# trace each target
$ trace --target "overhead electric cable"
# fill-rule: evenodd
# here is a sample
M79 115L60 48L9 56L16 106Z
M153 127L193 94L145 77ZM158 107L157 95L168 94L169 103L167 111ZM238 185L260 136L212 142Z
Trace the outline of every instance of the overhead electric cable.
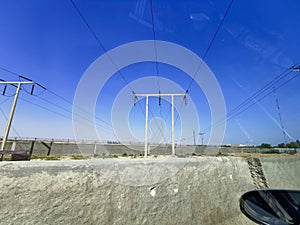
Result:
M28 100L21 97L19 97L19 99L28 103L36 106L50 112L58 115L65 118L70 119L72 118L68 117L65 115L61 113L56 111L43 106L34 102Z
M22 90L31 95L36 96L42 95L47 89L43 86L40 84L36 82L35 81L31 88L31 91L30 92L25 89L27 88L21 87ZM39 87L43 90L37 94L34 94L34 91L35 85L39 86ZM32 82L34 81L30 79L21 75L19 77L19 81L25 80L28 81Z
M73 121L74 119L71 118L66 115L55 110L50 109L46 107L36 103L28 100L21 97L20 96L20 100L28 103L44 110L57 115L61 117L63 117L69 120ZM89 125L96 125L98 127L102 127L100 128L105 129L109 131L112 131L112 129L109 129L105 127L104 126L97 123L94 123L88 119L81 116L79 116L85 120L91 124ZM74 121L81 122L77 120L76 120ZM57 107L60 107L58 104ZM67 111L65 108L64 111ZM114 134L115 138L117 137ZM52 102L51 104L53 104Z
M150 2L151 17L152 27L152 31L154 43L155 58L156 70L157 79L158 85L158 89L160 95L160 86L159 75L158 62L157 53L156 38L155 25L154 20L153 5L152 0L149 0Z
M202 61L201 62L198 66L190 83L189 84L187 89L186 90L187 94L190 88L193 83L194 81L195 83L195 78L205 59L207 55L210 50L212 45L216 38L219 31L223 24L228 13L229 12L234 1L235 0L231 0L228 6L227 7L223 17L222 18L215 31L211 40L210 41L208 46L202 57Z
M240 114L248 109L262 100L268 96L272 94L273 94L273 90L270 90L270 91L258 99L253 102L253 103L249 105L241 111L238 112L227 119L227 121L230 120ZM276 87L276 89L279 89L284 86L292 80L296 78L296 77L300 75L295 75L283 83Z
M21 137L14 127L11 125L11 127L14 132L18 137L18 138L23 139ZM0 111L3 116L7 121L8 119L8 118L5 113L1 108L0 106Z
M10 95L12 96L6 96L7 98L1 102L0 101L0 105L1 105L8 101L9 100L11 100L9 99L15 95Z
M41 100L45 102L62 110L68 113L72 114L72 111L65 108L61 106L46 99L41 97L37 97ZM79 114L77 114L78 117L87 121L91 123L92 124L94 123L87 118ZM111 130L112 127L111 124L110 124L103 120L100 121L102 122L109 126ZM109 128L104 127L104 126L97 123L95 124L98 125L98 126L103 128L107 129Z
M231 117L233 115L234 117L235 113L237 113L242 110L243 111L241 112L246 111L242 109L251 103L253 103L251 106L255 104L256 104L256 99L261 95L271 89L273 90L273 87L282 80L292 73L291 68L295 67L295 66L300 64L298 63L292 67L285 70L261 88L255 92L251 96L246 99L236 107L227 114L227 117ZM278 86L277 89L281 87L299 75L295 74L294 76ZM265 96L264 94L265 97L272 93L272 91L269 91Z
M202 60L198 66L188 86L186 90L186 93L188 93L191 86L195 81L196 76L202 65L215 40L219 31L223 24L233 4L234 0L231 0L226 9L224 15L221 20L216 29L209 43L207 48L202 57ZM175 121L175 125L178 119L180 113L178 113L176 118ZM183 104L181 104L181 106L179 108L179 112L180 112L183 106Z
M81 18L84 22L86 26L87 26L89 30L92 34L101 48L107 55L112 64L117 70L118 73L121 77L125 83L129 88L133 94L135 94L134 90L131 87L129 83L125 77L121 72L120 70L114 62L109 53L104 46L100 40L97 35L89 24L87 20L81 12L80 10L74 2L73 0L70 0L73 6ZM139 103L139 106L144 115L145 115L145 113L143 109ZM150 113L152 114L153 117L153 113L150 109Z
M222 124L223 123L230 121L230 120L244 112L254 105L256 104L268 96L272 94L273 94L274 90L271 88L268 89L260 94L261 95L256 96L256 98L253 97L251 101L248 101L248 102L244 107L239 109L239 111L237 111L231 114L223 121L218 121L214 124L210 126L203 130L206 131L210 129L210 128L214 126L218 126ZM290 78L276 87L274 88L279 89L287 84L294 79L300 75L296 74ZM265 93L265 94L261 96L262 93ZM267 93L264 92L268 91Z
M6 68L0 66L0 69L14 75L17 77L21 76L19 75L21 74L18 74L10 70L9 70Z
M250 102L252 101L258 96L274 86L276 84L282 80L283 79L287 77L292 71L289 69L287 69L285 70L269 82L266 84L261 88L255 92L241 103L228 113L228 115L235 113L237 111L238 111Z
M152 25L152 30L153 40L155 56L155 66L157 79L158 89L158 94L161 94L160 79L158 64L157 49L156 40L155 23L154 21L153 4L152 0L149 0L150 2L151 21ZM161 96L158 96L159 103L158 101L160 117L163 119L162 113ZM162 123L159 129L159 133L165 138L163 133L162 132L163 125Z
M73 6L81 18L84 22L87 27L94 37L99 45L100 45L101 49L106 53L113 66L116 68L118 73L134 95L135 93L135 92L132 88L127 80L120 70L114 62L114 61L111 57L109 53L104 46L98 37L96 33L89 24L87 20L84 16L80 10L74 2L73 0L70 0ZM145 114L145 113L141 105L139 103L139 106L142 112ZM152 116L154 117L154 115L151 109L149 110ZM151 10L152 12L152 8L151 6ZM157 68L158 70L158 67Z
M52 94L58 98L71 105L79 109L83 112L88 113L86 110L80 107L75 105L70 101L64 97L60 95L59 95L53 91L47 89L43 86L38 83L35 82L35 84L42 88L43 90L41 93L37 94L32 94L33 96L41 98L40 96L46 91L51 94ZM1 69L15 76L20 80L21 78L29 81L33 81L32 80L17 73L3 67L0 67L0 69ZM108 126L112 126L108 122L96 116L95 119L96 119L108 125ZM50 104L54 105L59 108L65 108L57 104L52 102L51 104L49 100L42 99ZM31 93L22 87L21 86L21 90L25 91L27 94L31 94ZM10 97L14 96L16 94L13 94L9 96L5 95L5 96ZM69 112L69 110L65 109L63 110ZM82 115L81 117L83 117ZM87 118L86 120L88 120Z
M45 87L35 82L34 83L32 86L31 91L27 91L25 88L21 87L21 91L22 90L28 94L35 96L47 103L55 106L56 107L68 112L72 114L73 113L69 110L57 104L45 99L41 97L39 97L43 92L47 90ZM23 80L33 82L32 80L28 78L18 74L14 72L1 67L1 68L19 78L20 82ZM66 116L65 115L53 110L47 109L46 107L42 106L40 106L40 107L53 113L55 113L66 118L71 119ZM36 94L33 93L34 89L34 85L36 85L43 89L42 93ZM93 124L90 120L84 117L85 116L77 115L80 117L87 121L88 121ZM33 103L27 100L23 99L22 100L35 105L38 106L38 104L37 103ZM101 125L96 123L96 125L106 129L108 129ZM102 122L104 122L110 126L111 128L111 125L105 121L103 119ZM9 97L16 95L14 94L10 96ZM16 85L12 84L10 84L14 86ZM55 94L58 96L60 95ZM72 103L69 104L73 105ZM64 100L68 101L65 99L64 99Z
M287 143L286 133L285 130L282 118L280 107L278 97L276 92L276 88L274 86L274 91L273 89L274 93L276 102L276 105L278 112L280 124L283 136L284 143Z
M128 86L134 95L135 91L131 88L129 83L125 77L121 72L120 70L115 63L111 57L109 53L104 46L100 40L95 32L89 24L87 20L84 16L80 10L74 2L73 0L70 0L73 6L85 24L100 46L102 50L106 53L113 66L117 69L118 74L120 75L123 80Z
M59 95L56 93L48 89L47 90L47 91L60 99L74 107L75 107L82 111L83 113L88 114L89 114L89 112L81 107L77 105L75 105L75 104L64 97ZM102 119L97 116L95 116L95 120L96 119L102 122L111 127L111 124L108 122ZM79 115L78 113L77 115Z

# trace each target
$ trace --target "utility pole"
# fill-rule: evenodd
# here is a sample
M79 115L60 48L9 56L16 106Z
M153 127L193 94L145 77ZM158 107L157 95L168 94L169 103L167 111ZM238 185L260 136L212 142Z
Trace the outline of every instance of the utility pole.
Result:
M159 99L162 97L170 97L172 98L171 103L172 101L172 135L171 133L172 139L172 155L175 156L175 139L174 130L175 126L174 115L174 97L184 96L184 100L186 105L186 99L187 93L181 94L164 94L158 93L160 94L134 94L134 101L136 102L138 97L146 97L146 102L145 127L145 151L144 156L147 157L148 151L148 109L149 101L148 103L149 97L159 97Z
M199 134L201 137L201 144L203 147L203 143L204 137L203 137L205 133L204 132L200 132Z
M171 136L172 140L172 156L175 156L175 139L174 132L175 134L174 129L175 125L174 118L174 95L171 96L172 102L171 100L172 104L172 117L171 121L172 119L171 124L172 122L171 126L172 124L171 128L172 132L171 131L172 135L171 133L172 138Z
M148 113L148 109L149 101L148 103L149 98L150 97L146 96L146 111L145 118L146 116L145 123L145 150L144 148L145 154L144 152L145 156L146 157L147 157L148 151L148 116L149 118Z
M195 135L195 131L193 131L193 136L194 146L196 146L196 140Z
M7 84L12 85L17 87L12 106L8 120L4 135L2 141L1 148L0 150L3 151L8 137L12 121L14 113L18 98L20 90L21 90L21 85L24 84L29 84L34 85L35 83L31 81L16 82L12 82L0 81L0 84L9 85ZM4 93L6 88L5 86ZM32 89L33 91L33 88Z

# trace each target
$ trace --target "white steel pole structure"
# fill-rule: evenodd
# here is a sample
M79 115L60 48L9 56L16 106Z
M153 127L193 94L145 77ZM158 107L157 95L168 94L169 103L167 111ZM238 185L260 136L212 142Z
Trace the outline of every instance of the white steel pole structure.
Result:
M172 97L172 123L171 121L172 125L172 156L175 156L175 146L174 131L174 125L175 127L174 122L174 95L172 95L171 99Z
M34 84L34 82L9 82L1 81L0 84L4 84L6 85L8 84L13 85L17 85L16 93L15 94L14 99L8 120L7 124L3 138L1 146L1 150L4 150L5 145L8 137L12 121L14 113L18 98L20 90L21 90L21 85L24 84Z
M164 94L158 93L160 94L134 94L134 97L136 101L137 97L146 97L146 101L145 126L145 152L144 156L147 157L148 151L148 115L149 101L149 97L170 97L172 98L171 102L172 100L172 135L171 133L172 139L172 155L175 156L175 136L174 131L175 127L174 104L174 97L183 96L185 99L187 94L188 93L180 94Z
M148 151L148 99L149 99L147 95L146 97L146 111L145 118L146 116L145 121L145 147L144 152L145 150L144 156L147 157Z

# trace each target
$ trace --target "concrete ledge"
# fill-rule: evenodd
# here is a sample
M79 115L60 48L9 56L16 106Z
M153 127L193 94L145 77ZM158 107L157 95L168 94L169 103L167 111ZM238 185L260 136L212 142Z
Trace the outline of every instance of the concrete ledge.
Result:
M246 160L242 158L232 157L201 157L192 159L174 158L148 159L111 159L44 161L35 160L28 162L4 162L0 164L0 193L1 197L0 220L3 224L152 224L235 224L254 224L239 212L238 200L243 193L254 188Z

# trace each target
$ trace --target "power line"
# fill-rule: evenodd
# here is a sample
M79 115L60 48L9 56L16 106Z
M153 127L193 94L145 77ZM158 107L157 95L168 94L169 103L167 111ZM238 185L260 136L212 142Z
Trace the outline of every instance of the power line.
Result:
M39 87L43 89L43 91L38 94L34 94L33 91L33 85L30 92L25 89L26 88L21 88L21 90L22 90L28 94L32 95L36 97L37 97L45 102L63 110L67 112L72 113L72 112L61 106L48 100L41 97L39 96L41 95L46 91L47 91L52 94L66 102L72 105L74 104L62 96L61 96L52 91L45 88L45 87L38 83L34 82L34 84L38 85ZM32 102L23 98L19 98L22 100L26 102L41 108L50 112L56 114L65 118L70 119L70 118L59 112L49 109L48 108ZM20 82L21 80L21 79L29 81L33 82L32 81L32 80L17 73L3 67L0 67L0 69L1 69L19 78ZM111 125L107 122L98 118L95 118L110 126L111 128ZM90 121L88 119L84 117L79 115L79 117L80 117L88 121ZM101 125L97 124L95 124L103 128L106 128ZM15 95L16 94L13 94L11 95L7 97L11 97Z
M5 87L2 93L2 96L10 98L11 97L15 96L15 93L11 94L7 94L6 87Z
M31 95L36 96L42 95L47 89L43 86L40 84L36 82L35 81L31 88L31 91L30 92L28 91L24 88L22 88L23 91ZM19 81L20 81L24 80L33 82L34 81L30 79L21 75L19 77ZM34 94L35 85L41 88L43 90L37 94Z
M65 111L72 114L72 111L69 110L61 106L46 99L39 96L38 97L38 98L47 103L52 105ZM95 120L96 119L105 124L109 126L110 127L112 127L111 124L104 120L100 118L95 116ZM77 113L74 115L76 115L86 120L88 120L87 118ZM84 112L88 113L87 111ZM72 104L71 104L72 106L74 105Z
M8 101L9 100L11 100L9 99L15 95L16 94L13 94L9 96L4 96L7 97L6 99L1 102L0 101L0 105L1 105Z
M233 119L231 118L235 117L248 109L262 100L268 96L273 93L273 90L270 90L269 92L264 95L260 98L256 100L251 104L249 105L241 111L240 111L236 114L232 116L228 119L227 120L227 121ZM275 88L278 89L279 89L284 86L299 75L295 74L297 75L295 75L280 85Z
M44 106L31 101L20 97L20 100L28 103L44 110L57 115L61 117L65 118L72 121L80 122L82 121L75 120L68 116L55 110L50 109ZM99 123L94 123L88 119L84 117L79 115L79 116L88 122L92 125L96 125L98 127L102 127L100 128L105 129L109 131L112 131L112 129L107 128L102 125L98 124ZM58 105L55 106L58 107L67 112L69 112L68 110ZM55 104L49 101L46 101L50 104L55 105ZM115 136L114 134L115 138L118 138ZM45 98L44 100L46 100Z
M32 91L27 91L26 89L22 88L19 90L23 90L25 93L30 94L49 104L54 106L66 112L72 113L71 111L61 106L46 99L41 97L42 94L46 91L51 94L52 94L58 98L74 107L78 108L79 109L83 112L89 114L86 110L76 105L75 105L70 101L64 97L50 90L35 82L35 84L46 90L38 94L33 94ZM65 118L69 120L73 119L69 117L64 114L57 111L58 110L53 110L39 104L35 102L32 102L28 100L21 97L20 96L20 100L36 106L45 110ZM112 128L111 124L100 118L96 116L94 118L102 122L110 127L110 128L105 127L102 125L96 122L95 125L99 127L103 128L107 130L113 131ZM24 79L29 81L33 81L32 80L26 77L22 76L17 73L2 67L0 67L3 70L10 73L15 76L18 77L19 80ZM76 115L81 118L85 120L91 124L94 124L94 123L84 116L81 115L77 113ZM16 94L13 94L9 96L5 95L7 97L11 97L15 95ZM113 134L116 139L118 139L115 134ZM4 102L7 100L3 101Z
M230 115L227 117L235 117L236 112L237 113L240 114L239 111L240 111L244 112L243 108L246 107L246 109L250 108L251 106L257 103L257 97L258 97L264 93L267 92L262 98L258 98L261 100L271 94L275 85L292 73L292 71L291 71L287 73L288 70L286 70L269 82L256 92L245 100L231 111L227 114ZM297 74L295 75L283 83L279 85L276 89L278 89L285 85L293 79L298 76ZM250 104L250 107L248 107L246 106ZM271 91L269 90L272 89Z
M84 22L85 24L96 40L97 42L105 53L106 53L113 66L117 69L117 72L121 77L125 83L129 88L133 94L134 96L135 92L136 91L134 91L125 77L121 72L120 70L114 62L109 53L104 46L98 37L96 33L89 24L87 20L81 12L80 10L74 2L73 0L70 0L73 6L81 18ZM143 113L145 116L145 113L141 105L139 104L140 109ZM150 108L150 112L153 117L153 113L151 109Z
M239 115L247 110L251 107L259 102L274 92L274 90L270 88L267 89L259 95L250 99L252 100L248 100L246 104L241 108L237 111L233 113L229 113L230 115L223 121L218 121L214 124L210 126L203 130L206 131L210 129L210 128L214 126L218 126L224 123L229 121L235 117ZM287 84L298 76L300 75L296 74L290 78L276 87L276 90L279 89ZM265 94L260 97L259 96L264 93ZM258 100L256 97L259 97ZM268 92L266 93L264 92Z
M62 110L71 114L72 114L72 111L69 110L61 106L46 99L38 96L38 98L45 102ZM93 124L94 123L87 118L77 113L75 114L82 119L83 119ZM112 127L111 124L110 124L107 122L103 120L100 121L102 122L109 126L111 130ZM105 127L104 126L97 123L95 124L105 129L109 129ZM70 117L69 119L71 119Z
M158 84L159 92L160 95L160 88L159 73L158 64L157 53L156 38L155 25L154 21L153 6L152 0L150 0L150 5L151 17L152 27L152 31L154 43L155 59L157 60L155 61L156 67L156 72ZM160 101L159 104L160 106Z
M22 90L29 94L34 96L45 102L54 106L66 112L72 113L71 111L63 107L44 98L40 97L41 94L45 91L47 91L66 102L75 107L75 105L71 102L65 98L59 95L52 91L47 89L38 83L34 82L30 79L26 77L19 75L16 73L12 71L6 69L2 67L6 71L13 74L14 76L18 76L18 77L21 82L21 79L32 82L42 88L43 90L42 92L38 94L34 94L33 91L33 85L30 92L23 88ZM34 105L48 111L68 119L72 119L61 113L56 111L32 102L28 100L26 100L22 98L21 100ZM98 123L94 123L99 127L104 128L104 129L112 131L112 125L107 122L97 117L94 117L98 120L99 120L109 126L109 129ZM87 121L92 124L95 124L87 118L77 113L76 114L77 116ZM82 111L87 112L87 111L82 109L82 108L77 106L77 108L81 109ZM115 138L118 139L115 135L114 133Z
M22 139L20 135L14 127L12 124L11 127L13 131L17 136L19 139ZM0 106L0 111L4 118L7 120L9 119L6 115L5 113L1 108ZM24 144L21 143L21 145L20 143L21 147L23 147L23 149L26 149L26 147L24 147ZM3 139L2 141L4 141ZM3 158L3 155L2 156Z
M106 53L113 66L117 69L117 72L121 77L126 84L130 89L133 94L135 93L133 89L130 87L129 83L125 77L121 72L120 70L114 62L107 50L102 43L98 37L96 33L89 24L87 20L84 16L80 10L74 2L73 0L70 0L73 6L87 27L88 29L94 37L99 45L100 45L101 49Z
M84 22L87 27L93 36L96 40L97 42L100 46L104 52L108 52L107 51L104 46L101 42L100 40L92 28L89 24L88 22L79 9L76 4L75 4L73 0L70 0L73 6L81 18Z
M8 118L5 113L0 106L0 111L3 116L7 121L8 119ZM21 139L21 137L14 127L11 125L11 127L15 134Z
M76 105L64 97L63 97L48 89L47 90L47 91L60 99L65 102L69 104L73 107L75 107L80 110L84 113L87 114L91 114L88 111L77 105ZM108 122L102 119L97 116L95 116L96 119L111 127L111 124ZM58 105L54 103L50 103L56 105L57 105L57 107L61 108L60 107L62 106L58 106ZM77 115L79 115L78 113Z
M96 33L89 24L87 20L81 12L80 10L74 2L73 0L70 0L73 6L81 18L84 22L87 27L94 37L101 48L107 55L112 64L117 70L118 73L121 77L125 83L129 88L133 94L134 96L135 92L136 91L134 91L125 77L121 72L120 70L114 62L109 53L102 43L98 37ZM156 39L155 34L153 18L152 1L151 2L151 10L152 18L154 35L154 39L155 39ZM139 104L140 109L143 113L145 116L145 113L141 105ZM154 115L151 109L149 110L152 116L154 117ZM157 74L158 76L158 64L156 64ZM155 54L156 52L156 44L155 40L154 40L155 46ZM157 61L157 53L156 55L156 63ZM160 86L159 88L159 93L160 91ZM157 123L156 121L156 124L158 127Z
M21 76L19 75L21 74L18 74L10 70L9 70L6 68L0 66L0 69L9 73L16 76L17 77Z
M27 88L21 87L21 91L22 90L27 93L31 95L38 96L38 95L42 95L47 89L42 85L37 82L34 82L33 80L26 77L8 69L0 66L0 69L13 75L18 78L20 82L25 80L33 83L31 87L31 91L30 92L25 89ZM38 94L35 94L34 92L35 86L37 86L43 90ZM15 87L17 87L16 84L9 84ZM7 84L6 86L5 84L5 88L3 92L3 93L5 92ZM0 79L0 81L4 81L3 82L6 80Z
M293 72L289 69L287 69L285 70L269 82L266 84L261 88L255 92L249 97L246 99L232 110L228 113L229 115L234 113L237 111L238 111L250 102L252 101L258 96L265 92L283 79L291 73Z
M110 55L100 40L95 32L89 24L87 20L81 12L80 10L74 2L73 0L70 0L73 6L81 18L84 22L85 24L96 40L97 42L105 53L106 53L114 67L116 68L118 73L122 78L123 80L129 88L133 94L135 94L134 90L131 87L129 83L125 77L121 72L120 70L114 62ZM145 115L145 113L140 104L139 106L140 108ZM153 113L150 109L150 113L152 114L153 117Z
M133 94L135 93L133 89L131 87L129 83L125 77L121 72L120 70L114 62L107 50L104 46L100 39L98 37L96 33L90 25L87 20L84 16L83 14L74 2L73 0L70 0L73 6L87 27L88 29L96 40L98 44L99 44L101 48L107 55L113 65L117 70L119 74L123 80L128 86ZM58 97L64 101L67 102L75 107L79 107L74 105L74 104L65 98L48 89L47 90L48 92ZM20 79L20 74L14 72L4 68L0 67L0 69L1 69L12 74L16 76ZM153 117L155 116L150 108L150 112ZM143 111L142 107L139 105L141 110ZM29 93L28 91L24 89L25 92ZM155 29L154 31L154 36L155 34ZM158 70L158 65L157 67L157 72ZM160 86L159 88L159 93L160 91ZM155 39L156 39L155 35L154 38ZM153 11L152 8L151 11ZM156 46L155 49L156 51ZM81 110L84 111L86 110Z
M234 1L235 0L231 0L225 11L224 15L221 20L216 29L213 35L211 40L210 41L208 46L202 57L202 60L198 66L188 86L186 90L186 93L188 93L191 86L195 81L195 78L202 65L204 61L214 42L216 38L218 33L224 22L226 17L230 10ZM179 113L178 113L176 118L175 121L175 125L179 117L180 112L183 106L183 103L182 103L179 109Z
M281 128L283 135L284 143L287 143L286 136L286 134L282 118L280 107L278 98L275 87L274 88L274 93L276 101L276 105L278 112L280 122Z
M159 94L158 99L159 103L158 101L160 116L163 120L162 112L161 99L160 93L161 95L160 78L158 64L157 50L156 39L155 25L154 21L153 4L152 0L149 0L150 2L151 21L152 25L152 32L154 44L155 60L155 66L157 79L158 89L158 94ZM162 123L159 129L160 132L163 137L164 138L165 138L163 133L161 133L162 131L163 125Z
M51 94L52 94L65 102L79 109L83 112L87 113L88 112L84 109L80 107L75 105L64 97L55 93L55 92L45 88L45 87L40 84L36 82L34 83L43 89L43 91L38 94L34 94L32 91L30 92L25 89L26 88L21 88L21 90L22 90L28 94L32 95L41 99L46 102L55 106L65 111L70 112L70 111L59 105L43 98L41 97L40 97L43 93L47 91L48 92ZM3 67L0 67L0 69L1 69L17 77L19 80L24 79L28 81L32 81L32 80L17 73ZM110 124L106 121L98 117L94 117L98 120L106 124L111 127L111 124ZM16 94L13 94L8 96L6 95L4 96L11 97L15 95ZM33 104L37 105L39 104L35 103ZM51 112L56 112L52 110L51 110ZM58 114L63 115L63 114L58 113ZM41 107L44 108L46 107ZM81 117L83 117L82 115ZM87 118L86 120L88 120Z
M194 81L195 83L195 78L199 70L203 63L203 62L212 46L213 42L214 42L219 31L224 22L227 15L234 1L235 0L231 0L228 6L227 7L223 17L217 27L215 32L214 33L212 38L205 52L202 57L202 60L195 72L193 77L186 90L187 94L190 88L193 83Z
M106 53L114 67L117 69L118 73L126 84L130 89L133 94L135 94L134 90L131 87L129 83L125 77L121 72L120 70L114 62L110 55L100 40L95 32L89 24L88 22L77 6L74 2L73 0L70 0L73 6L76 10L79 15L84 22L85 24L96 40L97 42L105 53ZM151 7L152 21L153 23L153 15L152 4L152 0L151 3ZM156 44L155 42L155 50L156 58L156 62L157 63ZM151 24L153 25L154 38L155 40L155 36L154 23ZM150 112L154 118L154 115L151 109L150 108ZM158 65L156 64L157 74L158 76ZM139 106L143 113L145 113L144 112L140 104L139 105ZM160 91L160 86L159 88L159 93Z

